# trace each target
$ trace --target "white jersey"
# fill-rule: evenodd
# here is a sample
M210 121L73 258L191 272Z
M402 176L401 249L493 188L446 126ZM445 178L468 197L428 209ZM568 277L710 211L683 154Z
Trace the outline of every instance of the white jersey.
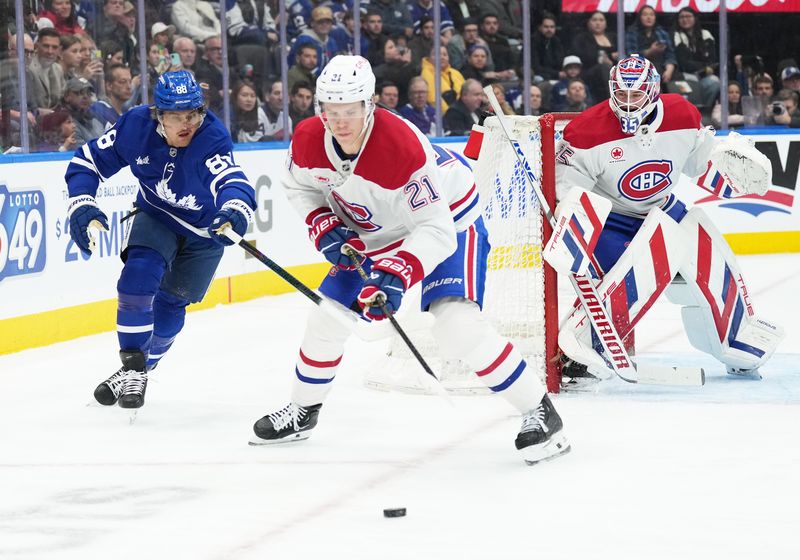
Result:
M681 173L694 177L701 175L708 167L709 156L714 143L712 131L702 128L698 110L678 94L663 94L657 102L653 120L632 136L621 132L619 121L606 101L587 110L568 124L557 150L556 162L557 194L560 200L574 185L598 193L612 201L612 212L643 218L654 207L658 206L665 210L674 198L669 196Z
M358 157L352 160L344 159L335 148L332 135L318 118L304 120L297 127L289 149L288 168L283 181L289 200L308 224L321 213L333 210L363 241L371 258L394 255L401 251L414 257L422 266L421 276L426 275L456 250L456 232L466 230L480 215L481 210L471 170L461 156L432 144L414 126L391 112L377 108Z

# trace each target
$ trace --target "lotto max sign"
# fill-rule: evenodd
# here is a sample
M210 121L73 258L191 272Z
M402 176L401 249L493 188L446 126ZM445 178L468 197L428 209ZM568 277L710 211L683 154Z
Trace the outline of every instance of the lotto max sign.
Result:
M10 191L5 184L0 184L0 281L12 276L19 276L42 272L46 263L45 208L45 196L41 190L28 190Z

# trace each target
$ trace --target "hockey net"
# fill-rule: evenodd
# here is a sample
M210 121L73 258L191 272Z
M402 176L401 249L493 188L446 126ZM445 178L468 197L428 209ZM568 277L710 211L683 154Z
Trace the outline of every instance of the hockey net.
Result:
M554 359L557 353L558 313L556 274L542 259L542 249L551 231L523 169L494 116L484 122L485 131L479 157L473 168L492 248L488 261L483 311L501 335L510 339L546 383L550 392L557 392L560 384L560 368ZM508 117L511 135L520 143L527 160L551 208L555 208L555 144L570 116L565 114L550 114L540 117ZM385 359L370 369L364 383L374 389L430 393L430 384L425 382L425 373L401 339L396 337L391 340ZM481 394L489 392L462 361L439 356L432 333L422 331L409 334L418 349L449 392L456 394ZM403 307L407 309L419 308L419 287L408 294Z

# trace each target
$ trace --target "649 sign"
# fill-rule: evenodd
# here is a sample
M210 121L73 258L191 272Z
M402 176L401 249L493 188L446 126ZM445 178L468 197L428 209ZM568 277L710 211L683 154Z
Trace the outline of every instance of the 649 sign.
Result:
M9 192L6 185L0 183L0 281L7 277L42 272L45 264L45 203L43 191L37 190Z

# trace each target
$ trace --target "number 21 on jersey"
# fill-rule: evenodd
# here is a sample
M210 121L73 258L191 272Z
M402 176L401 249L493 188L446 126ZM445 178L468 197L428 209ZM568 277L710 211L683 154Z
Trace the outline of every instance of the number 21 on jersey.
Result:
M418 180L414 180L404 187L404 191L407 196L408 203L412 210L417 210L431 203L438 201L440 197L436 190L427 176L424 176Z

